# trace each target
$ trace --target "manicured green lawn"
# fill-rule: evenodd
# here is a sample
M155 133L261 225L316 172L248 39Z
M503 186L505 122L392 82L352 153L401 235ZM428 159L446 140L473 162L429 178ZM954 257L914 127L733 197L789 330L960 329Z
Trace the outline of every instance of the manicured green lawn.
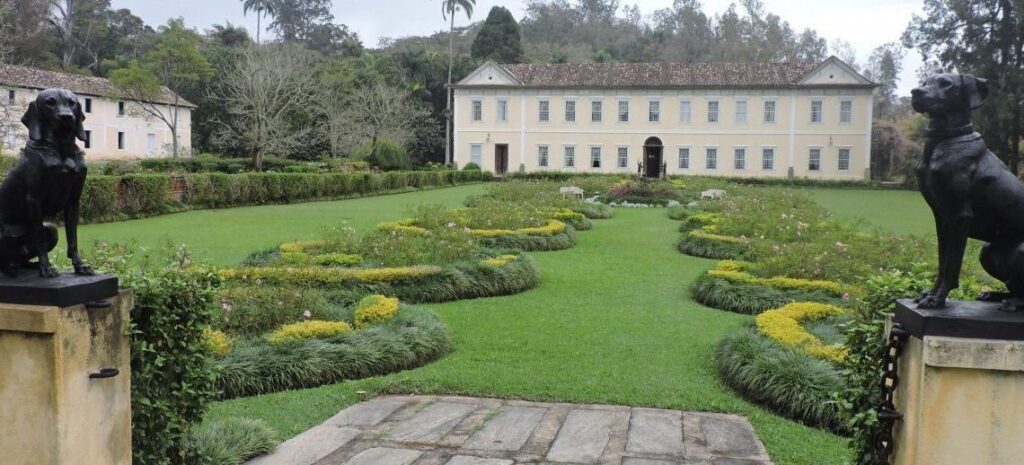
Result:
M934 221L930 210L919 192L904 190L876 190L815 188L807 190L821 205L830 210L838 217L853 220L863 220L867 225L881 227L898 233L919 235L927 237L934 234Z
M842 439L775 416L738 398L718 381L712 359L713 348L724 335L753 320L749 317L708 309L689 300L688 284L713 262L683 256L674 250L677 223L667 219L664 210L618 210L614 219L595 222L595 230L581 233L579 245L567 251L535 254L545 275L540 288L515 296L432 305L451 327L455 338L454 351L440 361L419 369L379 378L221 403L212 408L212 417L239 415L263 418L288 437L317 424L348 405L378 392L450 393L557 401L621 404L697 410L737 412L749 416L777 464L821 465L846 463L848 453Z
M83 226L80 230L80 240L84 247L90 247L97 241L124 243L134 239L139 245L156 246L167 240L187 245L198 260L219 265L236 265L251 252L275 246L283 242L316 238L324 227L336 226L344 222L360 231L372 228L379 222L406 217L408 207L417 204L439 203L454 207L460 206L465 197L483 192L484 183L436 190L336 201L196 211L137 220Z

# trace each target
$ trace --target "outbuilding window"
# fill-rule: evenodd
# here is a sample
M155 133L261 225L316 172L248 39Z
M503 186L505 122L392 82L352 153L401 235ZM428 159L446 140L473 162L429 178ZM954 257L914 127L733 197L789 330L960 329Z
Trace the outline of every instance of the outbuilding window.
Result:
M118 149L121 150L125 150L126 143L125 142L125 133L123 132L118 132L117 135L117 139Z

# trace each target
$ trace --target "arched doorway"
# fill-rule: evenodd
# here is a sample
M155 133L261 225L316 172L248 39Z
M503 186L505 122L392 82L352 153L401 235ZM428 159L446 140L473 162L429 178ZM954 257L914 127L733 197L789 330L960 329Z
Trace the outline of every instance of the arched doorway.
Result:
M644 144L644 157L643 162L644 164L643 175L648 178L659 178L661 174L663 162L663 145L661 140L657 137L649 137Z

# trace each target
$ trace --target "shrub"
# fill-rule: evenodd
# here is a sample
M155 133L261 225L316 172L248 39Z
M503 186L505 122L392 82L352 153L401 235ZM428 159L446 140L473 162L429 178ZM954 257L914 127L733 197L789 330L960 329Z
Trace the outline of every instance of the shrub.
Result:
M277 446L276 432L261 420L246 418L232 417L219 420L206 422L191 428L185 440L186 458L183 462L192 465L241 465L250 459L270 452Z
M564 232L552 235L506 235L482 239L481 244L486 247L501 249L512 249L524 251L546 251L563 250L571 248L575 245L576 241L575 231L569 227Z
M462 169L464 171L480 171L481 169L479 165L475 163L470 162L465 165Z
M802 324L844 314L844 310L839 307L825 304L809 302L799 302L786 305L781 308L767 311L757 316L756 325L759 333L774 340L782 345L835 363L840 362L845 358L846 352L844 348L825 344L817 337L806 330Z
M551 236L566 232L566 224L558 220L551 220L543 226L531 227L526 227L513 230L509 229L471 229L469 233L476 237L485 238L492 238L506 236L537 235L542 236Z
M816 291L823 292L833 296L840 296L844 294L844 289L842 285L836 282L820 280L811 280L792 278L777 276L767 278L757 277L745 272L719 269L714 269L707 271L710 276L737 283L742 283L758 285L787 290L796 290L813 292Z
M513 261L517 260L519 258L515 255L509 254L483 260L480 263L484 265L496 267L502 267Z
M367 261L384 266L409 266L421 264L443 265L471 259L479 254L479 244L471 235L461 228L444 228L432 230L427 234L418 231L396 230L371 232L364 237L360 245L360 250Z
M718 228L715 226L723 220L722 215L717 213L703 212L698 213L694 213L680 220L681 222L679 229L683 233L702 229L708 232Z
M584 215L589 219L608 219L612 217L615 211L609 205L603 204L585 202L569 207L573 210Z
M204 342L208 350L213 354L217 356L222 356L228 353L232 349L233 342L227 334L219 330L207 329L204 332Z
M382 324L369 327L359 331L347 332L325 340L314 339L278 346L257 339L240 345L225 358L217 360L217 384L223 398L230 398L265 394L286 390L312 387L391 373L420 366L433 360L448 352L451 342L449 330L435 313L415 308L403 308L396 317Z
M411 168L412 161L404 147L392 141L385 139L379 139L376 145L376 152L374 155L372 142L368 142L355 149L352 155L354 158L366 160L373 166L377 167L383 170L402 170Z
M679 250L688 255L706 258L719 259L734 259L743 256L748 249L748 242L742 238L706 233L699 231L692 231L682 236L678 244Z
M356 308L354 319L355 327L360 329L365 327L382 323L389 320L395 316L399 309L399 300L396 298L389 298L382 295L370 295L361 300Z
M348 323L340 321L331 321L311 320L285 325L271 333L267 337L268 342L275 345L287 344L310 339L326 339L344 333L352 331L352 327Z
M810 292L795 290L784 290L752 284L735 283L722 279L703 274L694 281L691 288L691 293L694 300L709 307L732 312L746 314L758 314L767 310L778 308L793 302L821 302L836 305L842 304L842 301L822 292Z
M162 175L128 175L120 178L120 186L127 194L120 197L123 204L121 211L131 217L146 215L156 215L168 212L172 209L169 201L170 193L170 178Z
M312 255L304 252L282 252L278 254L280 262L287 265L302 266L309 266L311 265L333 267L345 267L358 265L362 263L362 257L356 254L334 253L329 253Z
M308 319L335 320L336 312L329 304L322 290L306 286L272 285L262 283L258 285L237 285L229 286L221 291L220 306L216 309L217 315L216 327L229 333L250 336L261 334L283 325Z
M633 180L627 179L615 184L608 188L607 195L608 201L637 203L644 204L664 204L671 200L679 200L679 189L670 182L663 181Z
M725 383L749 400L767 407L781 415L810 425L829 429L838 433L844 433L845 418L832 398L833 393L843 388L843 381L836 368L824 360L784 348L748 328L732 333L720 342L715 352L715 361L718 371Z
M83 222L93 222L117 219L121 216L118 207L118 196L120 181L118 177L89 175L83 189L83 193L80 206L80 217Z
M350 282L383 283L413 280L439 273L443 270L436 266L414 266L387 268L362 268L358 269L338 268L292 268L258 267L220 270L219 274L224 280L231 281L255 283L255 281L285 285L325 285L342 284Z

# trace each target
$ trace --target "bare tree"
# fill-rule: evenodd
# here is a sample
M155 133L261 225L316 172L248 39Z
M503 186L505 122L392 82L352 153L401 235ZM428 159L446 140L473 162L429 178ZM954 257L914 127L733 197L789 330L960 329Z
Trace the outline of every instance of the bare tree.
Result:
M301 147L315 136L314 128L303 115L309 112L317 86L317 80L310 71L313 65L313 58L309 52L299 47L264 47L256 45L245 50L238 57L236 66L225 77L219 97L223 103L228 117L221 122L216 137L218 143L243 149L251 153L255 170L262 170L263 159L267 154L275 153L285 154Z
M358 146L367 142L371 144L370 156L375 158L381 140L386 139L404 146L413 139L418 122L429 117L429 112L414 103L409 93L403 89L383 82L377 82L357 88L342 100L330 99L326 101L338 101L327 114L328 139L336 152L349 153Z
M13 50L13 45L12 41L14 37L14 33L13 26L5 20L12 11L11 0L0 0L0 64L9 63L9 58Z

